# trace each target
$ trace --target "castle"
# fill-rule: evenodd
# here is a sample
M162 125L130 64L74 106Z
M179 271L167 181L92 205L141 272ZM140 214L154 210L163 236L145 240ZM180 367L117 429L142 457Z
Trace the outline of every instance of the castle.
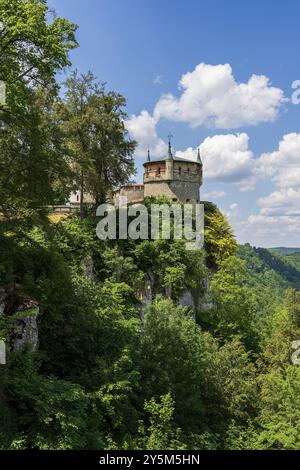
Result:
M197 160L193 161L178 157L173 155L170 141L169 140L168 155L160 159L151 160L149 150L147 160L144 164L144 184L132 184L124 186L117 190L113 194L113 203L118 206L121 198L127 197L128 204L141 203L145 197L150 197L165 196L175 202L200 202L200 189L203 179L203 166L198 148Z
M144 164L144 180L143 184L128 184L114 191L108 201L118 207L121 199L127 197L127 204L132 204L141 203L145 197L150 197L165 196L175 202L181 202L186 203L191 202L200 203L200 190L203 180L203 166L198 148L197 160L193 161L175 156L172 152L171 142L169 141L167 156L159 159L151 160L149 150L147 160ZM69 205L74 208L78 207L80 202L80 190L71 194L69 201ZM85 192L84 197L84 203L93 204L92 196Z

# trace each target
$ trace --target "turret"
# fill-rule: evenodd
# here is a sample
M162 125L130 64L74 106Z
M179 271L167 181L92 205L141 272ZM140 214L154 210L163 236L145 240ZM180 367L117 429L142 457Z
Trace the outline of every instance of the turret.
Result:
M202 162L200 153L200 149L198 146L197 158L197 162L201 164L202 165L203 165Z
M166 161L166 179L169 180L173 180L174 173L173 170L173 157L171 143L171 135L169 135L168 150L168 155Z

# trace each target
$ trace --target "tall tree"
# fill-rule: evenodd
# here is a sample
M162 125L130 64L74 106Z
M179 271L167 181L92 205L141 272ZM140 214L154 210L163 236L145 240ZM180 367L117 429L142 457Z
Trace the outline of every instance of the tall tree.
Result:
M84 193L89 193L97 205L105 200L108 193L119 185L127 183L134 172L133 154L136 143L128 138L128 134L124 122L127 116L124 107L127 103L121 94L105 90L105 84L97 82L94 76L91 72L79 75L76 70L66 82L66 90L65 99L61 109L61 117L71 157L73 161L74 179L76 187L81 191L81 214L83 209Z
M58 89L55 78L57 72L70 64L68 52L76 46L75 33L77 26L61 18L53 18L48 9L46 0L0 0L0 79L6 83L6 103L0 107L0 189L0 212L4 212L6 216L26 214L34 206L51 200L52 184L57 181L57 175L65 165L64 156L58 150L57 132L53 128L50 136L50 129L53 123L49 117L50 106L57 94ZM44 99L41 103L41 87L44 91Z

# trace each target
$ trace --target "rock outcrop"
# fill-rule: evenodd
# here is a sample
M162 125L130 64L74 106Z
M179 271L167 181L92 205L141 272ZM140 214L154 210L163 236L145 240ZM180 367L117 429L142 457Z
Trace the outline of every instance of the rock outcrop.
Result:
M26 294L22 292L21 288L16 284L10 284L10 285L0 288L0 314L5 316L9 326L8 331L7 343L8 349L12 352L23 352L28 345L34 350L36 350L38 346L38 335L37 316L40 314L38 302Z

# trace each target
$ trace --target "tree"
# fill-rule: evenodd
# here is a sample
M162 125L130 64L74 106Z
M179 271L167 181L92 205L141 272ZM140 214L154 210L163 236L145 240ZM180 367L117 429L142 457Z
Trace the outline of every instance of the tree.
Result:
M246 269L245 262L234 256L231 256L222 262L219 269L212 279L211 286L214 307L207 315L208 322L212 327L214 333L221 337L223 341L237 334L241 336L247 348L256 350L257 346L257 336L255 330L256 296L252 289L250 288L251 282L250 276Z
M69 164L65 156L64 149L63 137L56 119L53 107L53 95L38 87L27 101L27 116L25 121L6 121L5 125L0 132L0 149L1 153L0 162L0 211L8 217L13 216L21 217L32 214L36 208L56 202L63 202L68 195L68 187L70 187L71 176ZM29 124L26 119L31 119Z
M175 404L170 394L167 394L161 397L160 403L153 398L145 403L145 410L150 416L149 420L150 424L146 433L142 426L140 433L142 436L142 449L157 450L183 450L188 448L182 441L183 436L180 428L177 428L174 419Z
M175 401L175 419L177 424L184 429L199 431L205 415L203 400L208 371L208 356L211 338L208 334L202 332L201 328L195 323L191 315L184 308L176 306L170 301L158 297L146 310L143 327L141 359L142 379L145 399L158 398L162 395L170 393Z
M84 75L80 75L75 71L66 82L66 88L65 99L61 106L61 118L71 157L74 174L75 187L80 190L80 197L81 215L83 212L84 192L89 193L95 201L96 205L105 202L108 192L114 189L119 185L125 184L134 173L134 167L133 154L136 143L128 138L124 122L126 115L124 108L126 101L120 94L113 92L106 92L104 84L97 82L91 71Z
M230 256L234 254L237 248L237 244L234 238L233 230L225 216L222 213L213 203L205 203L205 248L208 254L207 259L209 267L216 269L220 263Z
M0 107L0 121L2 125L0 129L0 212L4 212L7 217L26 215L34 206L53 201L58 176L65 173L65 163L60 147L60 139L57 139L57 128L54 124L50 110L58 90L55 79L55 74L69 64L68 52L77 45L74 35L77 27L66 20L58 17L51 20L46 1L42 0L0 0L0 79L6 83L6 103Z
M24 91L28 88L28 84L34 85L39 84L44 86L55 85L55 75L57 71L70 64L67 53L77 45L74 34L78 26L64 19L57 17L51 20L51 14L48 8L46 0L0 0L0 76L8 85L8 94L9 102L14 101L15 105L20 105L20 86Z

